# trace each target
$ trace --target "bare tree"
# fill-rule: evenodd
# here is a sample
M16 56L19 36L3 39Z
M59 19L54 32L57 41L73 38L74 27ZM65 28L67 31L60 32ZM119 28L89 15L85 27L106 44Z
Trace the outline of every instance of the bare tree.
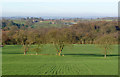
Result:
M112 45L114 44L115 40L113 36L111 35L104 35L100 37L98 37L100 38L96 40L96 44L99 45L97 46L104 49L104 56L106 59L108 51L111 49L112 49Z
M62 29L54 29L56 30L51 30L48 34L50 39L49 39L51 42L51 44L52 42L55 47L57 52L56 56L57 55L61 56L61 54L65 46L66 41L65 43L65 37L61 30Z

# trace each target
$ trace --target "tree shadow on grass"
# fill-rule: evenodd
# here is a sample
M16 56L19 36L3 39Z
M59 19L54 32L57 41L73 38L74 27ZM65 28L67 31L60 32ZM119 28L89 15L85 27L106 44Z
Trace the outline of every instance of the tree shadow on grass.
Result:
M94 56L99 57L103 57L105 55L99 54L65 54L63 55L67 55L80 56ZM111 54L109 55L106 56L120 56L120 55L114 54Z
M11 53L5 52L7 53L3 52L1 53L4 54L24 54L22 53Z

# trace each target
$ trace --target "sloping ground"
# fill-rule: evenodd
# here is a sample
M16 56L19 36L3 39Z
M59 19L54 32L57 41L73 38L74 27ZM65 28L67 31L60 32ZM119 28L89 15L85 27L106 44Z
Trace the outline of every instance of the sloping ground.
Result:
M62 53L66 56L47 55L23 55L21 51L21 47L19 46L14 46L10 45L12 46L7 46L3 47L3 72L2 70L3 75L117 75L118 73L118 60L117 49L117 45L114 46L114 49L109 56L105 59L102 53L101 54L101 50L97 48L93 45L75 45L71 47L67 47L64 49L64 53ZM47 45L46 46L47 48L43 50L45 51L40 53L46 53L50 54L50 52L53 54L57 53L56 52L54 48L51 47L53 46ZM48 50L49 49L51 50Z

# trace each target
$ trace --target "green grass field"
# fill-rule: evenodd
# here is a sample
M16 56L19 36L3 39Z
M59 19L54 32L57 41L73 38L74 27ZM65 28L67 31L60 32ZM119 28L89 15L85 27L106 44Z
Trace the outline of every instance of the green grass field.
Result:
M118 49L117 45L114 45L113 47L114 49L110 51L109 55L105 58L104 59L103 50L98 48L94 45L79 45L75 44L75 45L69 47L65 47L62 54L66 55L64 56L55 56L56 52L55 48L51 45L48 45L48 44L43 47L43 52L42 50L41 54L51 54L49 55L23 55L23 51L21 50L21 46L17 45L8 45L4 47L3 48L3 52L2 50L3 55L2 56L3 60L2 69L3 70L2 73L4 75L117 75L118 73ZM32 53L34 53L33 51Z

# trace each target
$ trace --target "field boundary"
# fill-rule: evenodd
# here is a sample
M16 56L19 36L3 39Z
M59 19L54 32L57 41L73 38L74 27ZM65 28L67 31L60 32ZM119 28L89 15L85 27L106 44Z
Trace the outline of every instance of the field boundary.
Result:
M120 77L117 75L4 75L1 77Z

